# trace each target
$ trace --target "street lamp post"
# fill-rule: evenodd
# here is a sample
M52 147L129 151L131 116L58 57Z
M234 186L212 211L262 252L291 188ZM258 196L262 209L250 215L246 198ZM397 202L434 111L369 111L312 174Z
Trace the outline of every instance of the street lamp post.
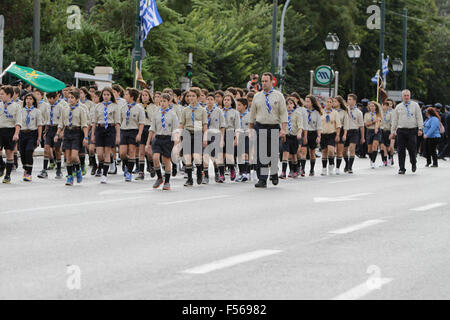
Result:
M331 97L332 88L333 60L335 52L336 51L338 50L340 41L338 37L334 32L334 34L328 33L328 34L325 40L325 44L326 48L330 53L330 65L331 71L329 87L329 96Z
M397 90L398 88L398 80L399 76L403 69L403 63L401 59L397 58L392 61L392 68L394 72L395 78L395 86Z
M361 49L359 45L350 43L348 47L347 48L347 52L348 56L352 61L352 92L355 93L355 87L356 69L356 65L357 61L360 57L361 53Z

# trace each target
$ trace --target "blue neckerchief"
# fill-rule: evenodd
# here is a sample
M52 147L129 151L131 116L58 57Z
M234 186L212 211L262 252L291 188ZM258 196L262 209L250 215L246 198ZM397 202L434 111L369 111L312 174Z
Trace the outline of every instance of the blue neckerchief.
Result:
M240 114L240 125L242 129L243 125L242 122L243 117L244 117L248 114L249 110L248 108L247 108L244 113Z
M30 114L31 112L34 108L34 106L33 106L30 108L25 107L26 112L27 110L26 122L26 126L28 127L30 123L31 119Z
M108 128L108 107L112 102L110 101L108 102L103 102L104 108L104 121L105 129Z
M370 112L371 118L372 123L374 120L374 116L377 114L375 113Z
M271 113L272 109L272 108L269 101L269 96L273 91L273 89L271 90L267 93L264 91L263 92L265 96L266 104L267 109L269 114Z
M136 102L135 102L131 104L127 104L128 108L128 109L126 113L126 123L127 127L129 123L130 114L131 116L131 111L130 111L132 107L134 107L136 104Z
M14 117L8 113L7 107L13 103L13 100L12 100L4 106L4 113L6 118L12 119Z
M231 106L227 108L225 106L224 109L225 111L224 112L225 120L228 121L227 119L227 115L228 111L232 110L232 107Z
M208 129L210 126L211 121L210 117L212 113L216 109L216 105L214 105L211 110L210 112L209 109L210 108L206 108L207 113L208 117Z
M326 114L326 123L330 122L330 116L329 114L334 110L332 109L328 112L326 108L324 110Z
M311 116L314 111L315 110L311 110L307 109L306 110L308 113L308 124L310 124L310 123L312 119L312 118Z
M43 103L44 101L44 99L40 99L42 100L38 102L40 103L38 103L39 105Z
M294 111L295 110L289 111L288 109L288 125L289 135L291 132L291 115Z
M165 114L171 110L165 110L162 108L160 109L161 115L161 123L164 130L165 130L166 126L165 128Z
M188 107L190 108L192 112L191 113L192 124L194 125L195 119L195 112L200 106L200 104L198 104L194 107L190 106Z
M407 102L409 103L404 103L406 110L407 110L408 118L412 116L412 115L409 109L409 106L411 102Z
M69 119L69 127L72 128L73 112L79 105L78 102L76 105L72 106L70 106Z
M357 120L356 119L354 116L352 111L357 108L356 106L354 107L350 107L350 114L353 120Z
M387 122L388 122L387 117L386 117L389 112L389 110L388 110L384 112L383 113L384 121Z

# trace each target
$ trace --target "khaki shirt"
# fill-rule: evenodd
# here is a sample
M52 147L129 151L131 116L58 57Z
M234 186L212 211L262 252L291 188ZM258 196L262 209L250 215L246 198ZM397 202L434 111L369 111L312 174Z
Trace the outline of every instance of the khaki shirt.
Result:
M121 131L122 130L134 130L139 129L139 125L145 125L145 114L144 110L140 104L134 104L133 106L126 104L127 105L121 107L120 114ZM127 114L128 110L130 110L130 114L128 123L128 125L126 120L127 118ZM128 107L131 106L131 108Z
M154 113L159 110L159 109L160 108L153 104L141 104L142 107L144 111L145 120L144 123L145 126L150 126L151 124L152 117L153 113Z
M0 106L0 128L14 128L18 125L21 126L22 122L22 113L20 112L22 108L19 104L14 102L4 103L2 102Z
M258 92L254 97L251 107L251 115L250 120L252 124L256 123L273 125L280 124L288 122L286 103L283 95L277 90L273 90L268 96L270 105L272 109L270 113L266 104L266 99L265 92Z
M337 113L338 111L340 121L341 123L341 130L349 130L349 117L348 112L342 109L335 109Z
M310 131L317 131L322 130L322 121L320 113L317 110L313 109L312 110L306 109L306 121L305 130Z
M240 127L237 131L242 134L248 135L249 133L250 117L251 119L250 109L248 109L243 113L238 112L239 116Z
M207 114L205 109L198 104L197 109L193 112L191 108L189 107L184 108L181 114L180 122L184 127L184 129L191 131L195 131L202 130L204 125L208 124ZM194 113L194 123L193 124L192 118L192 114Z
M43 99L39 102L38 103L38 108L41 112L43 120L48 107L50 106L48 102L47 102Z
M26 108L22 108L21 113L22 113L21 117L22 119L21 130L37 130L39 126L43 126L43 119L42 114L40 110L36 108L33 108L29 113L29 117L30 121L28 125L27 125L26 121L28 114L28 112Z
M380 119L375 112L375 114L370 113L372 112L367 112L364 116L364 122L365 124L370 121L371 122L375 122ZM366 124L366 128L369 129L373 130L376 129L376 123L371 124L373 125L367 126Z
M63 129L66 127L70 127L69 117L71 110L72 112L72 127L79 127L83 128L88 126L88 121L86 109L84 108L78 103L78 106L72 109L72 107L65 108L63 109L61 118L58 125L58 128Z
M206 112L207 112L208 122L208 128L210 132L216 132L214 133L220 132L220 128L225 128L226 124L225 125L225 120L223 112L218 106L213 106L212 110L210 112L208 108L205 108Z
M348 107L349 121L349 130L359 129L360 127L364 127L363 113L355 106L354 108Z
M154 112L151 122L151 126L149 130L153 132L157 135L164 135L171 136L174 131L177 130L179 124L177 115L174 110L168 109L165 114L165 128L163 127L162 122L162 111L160 110Z
M382 112L382 116L381 121L380 128L385 131L391 131L392 113L392 111L388 110L386 112Z
M292 111L290 115L288 110L288 119L287 134L290 135L297 135L300 129L304 130L303 129L304 124L303 121L304 116L301 110L296 109Z
M228 129L232 129L236 130L240 128L240 115L238 111L234 109L230 109L227 111L224 107L223 111L225 120L225 128Z
M179 119L181 116L181 114L184 108L181 105L177 104L172 104L170 107L170 109L174 111L176 114Z
M125 99L121 97L119 97L116 99L116 103L119 107L120 110L123 106L127 105L127 103Z
M294 112L298 114L298 115L295 116L301 117L302 127L300 127L304 130L308 130L306 129L307 119L307 115L306 108L301 106L300 106L296 108Z
M107 112L108 126L114 125L116 124L120 124L120 115L119 108L117 104L111 102L111 103L107 105ZM104 103L100 103L96 106L95 110L93 120L92 118L92 123L101 124L105 124L104 119L104 111L105 105Z
M342 126L338 112L332 109L330 113L327 113L327 111L325 108L322 115L322 123L323 129L322 133L325 134L331 134L337 132L337 128L341 128ZM327 115L329 116L329 120L328 122L326 121Z
M60 101L56 101L54 105L48 105L46 109L46 110L43 111L43 118L44 124L49 126L51 125L56 126L58 125L62 115L62 112L65 108L65 104ZM52 109L53 111L53 116L52 120L53 124L51 124L50 115Z
M423 118L422 113L418 104L414 101L410 101L408 108L409 110L409 114L404 102L398 104L392 113L392 132L396 132L397 128L406 128L410 129L413 128L417 128L423 131Z

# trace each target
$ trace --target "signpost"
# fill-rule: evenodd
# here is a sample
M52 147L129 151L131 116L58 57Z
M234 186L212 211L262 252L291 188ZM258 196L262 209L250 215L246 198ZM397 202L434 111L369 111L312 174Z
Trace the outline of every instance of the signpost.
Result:
M317 96L320 100L325 99L329 97L333 97L337 95L338 81L338 71L333 71L330 66L323 65L316 68L315 71L310 70L310 94ZM335 81L335 88L330 89L332 85L334 79ZM317 85L319 86L314 86L314 81Z
M320 66L315 70L314 74L314 78L317 84L322 85L320 86L325 86L329 85L332 81L334 76L334 72L332 71L331 67L327 66Z

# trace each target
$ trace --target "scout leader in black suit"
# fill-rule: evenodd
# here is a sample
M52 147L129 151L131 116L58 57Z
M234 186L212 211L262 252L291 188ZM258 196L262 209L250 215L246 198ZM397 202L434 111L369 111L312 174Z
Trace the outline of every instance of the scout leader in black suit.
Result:
M258 188L263 188L267 187L267 176L269 164L271 165L271 180L274 185L278 185L278 161L279 141L278 136L273 138L274 148L276 154L272 155L272 134L275 134L285 140L288 120L288 115L284 96L278 91L273 89L273 83L272 85L273 75L270 73L264 73L262 77L262 83L263 91L256 94L252 102L250 121L250 129L255 129L257 137L257 171L259 182L254 186ZM261 151L267 150L266 157L270 158L269 163L261 163ZM263 129L268 133L264 136ZM282 127L280 131L280 123Z

